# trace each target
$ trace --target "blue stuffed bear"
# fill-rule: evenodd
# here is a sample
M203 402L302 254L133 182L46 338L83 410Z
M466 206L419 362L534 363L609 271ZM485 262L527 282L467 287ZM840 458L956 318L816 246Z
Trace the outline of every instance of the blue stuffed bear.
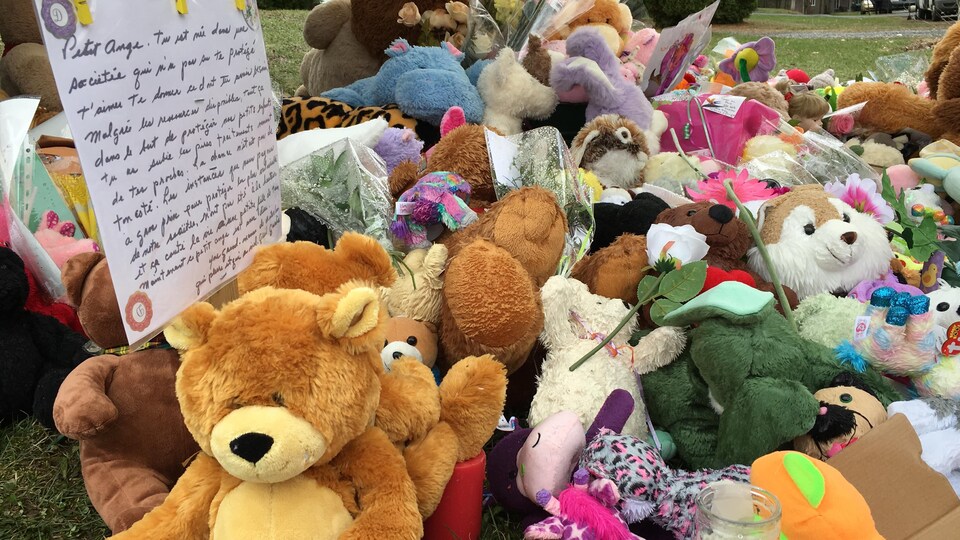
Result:
M445 112L452 107L458 106L463 109L467 122L481 123L484 112L484 104L478 92L460 63L465 55L447 41L436 47L411 46L405 39L396 39L385 52L389 58L375 76L360 80L348 86L327 91L321 96L346 103L352 107L396 105L405 113L420 120L439 125Z

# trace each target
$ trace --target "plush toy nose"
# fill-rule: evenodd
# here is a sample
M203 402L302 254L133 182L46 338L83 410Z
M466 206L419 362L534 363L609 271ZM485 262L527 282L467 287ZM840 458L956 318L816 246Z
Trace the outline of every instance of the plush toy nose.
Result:
M855 243L857 239L857 232L847 232L841 235L842 240L849 245L851 245Z
M728 223L733 219L734 215L733 211L728 207L724 205L713 205L708 211L709 216L720 224L724 224Z
M392 355L392 357L396 360L400 359L402 355L403 354L399 351L395 351Z
M230 444L230 448L233 453L252 464L256 464L271 448L274 441L272 437L259 433L246 433L234 439Z

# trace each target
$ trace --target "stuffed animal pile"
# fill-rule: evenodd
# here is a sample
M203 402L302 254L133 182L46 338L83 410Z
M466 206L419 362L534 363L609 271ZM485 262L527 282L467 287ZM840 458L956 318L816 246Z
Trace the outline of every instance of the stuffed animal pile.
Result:
M221 304L197 302L144 345L129 346L112 277L131 271L59 210L43 209L30 232L59 274L65 298L45 298L32 256L0 246L0 423L31 417L79 445L80 468L90 503L116 538L416 539L440 530L477 539L484 494L509 515L510 532L531 539L702 538L706 495L724 485L761 487L780 501L780 532L792 540L880 537L868 501L829 461L863 444L891 414L906 414L923 443L923 460L960 490L960 267L959 230L953 225L960 199L960 23L952 26L934 49L926 80L929 96L901 82L839 82L831 69L814 77L776 62L776 42L767 36L709 59L692 35L675 44L659 43L675 33L639 27L623 1L598 0L548 15L519 34L486 28L522 18L507 2L326 0L303 14L305 51L296 95L277 100L279 159L281 174L284 240L257 247L236 278L236 296ZM0 95L37 94L50 112L61 108L30 2L18 0L0 26L6 50L0 66Z

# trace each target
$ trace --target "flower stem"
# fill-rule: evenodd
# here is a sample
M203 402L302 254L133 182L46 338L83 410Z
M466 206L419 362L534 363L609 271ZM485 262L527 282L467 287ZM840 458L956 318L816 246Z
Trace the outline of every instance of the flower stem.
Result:
M782 309L785 317L795 332L798 331L789 302L783 289L778 273L771 260L765 245L761 238L756 224L750 211L744 207L734 191L731 179L726 179L723 183L728 196L736 205L740 212L740 216L749 230L760 253L764 263L769 273Z
M659 284L664 274L656 276L656 280L651 289L643 298L639 298L637 304L631 308L631 309L614 330L609 334L595 347L576 362L570 366L569 371L574 371L613 340L613 339L637 314L640 308L658 295Z
M739 73L740 71L741 82L750 82L751 80L749 75L749 71L747 69L747 60L742 58L738 63Z

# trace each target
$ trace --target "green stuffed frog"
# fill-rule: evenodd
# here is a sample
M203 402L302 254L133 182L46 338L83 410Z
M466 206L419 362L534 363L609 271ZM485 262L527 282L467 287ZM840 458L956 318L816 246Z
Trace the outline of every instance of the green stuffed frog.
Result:
M692 468L714 468L737 464L748 464L812 430L821 405L812 393L827 386L842 371L852 372L852 368L840 365L829 348L801 338L774 308L774 295L734 281L722 283L697 297L668 315L664 324L679 327L693 325L687 349L677 361L644 377L645 397L653 422L670 433L676 444L679 458ZM877 372L868 367L868 372L856 374L873 390L885 407L898 398L892 386Z

